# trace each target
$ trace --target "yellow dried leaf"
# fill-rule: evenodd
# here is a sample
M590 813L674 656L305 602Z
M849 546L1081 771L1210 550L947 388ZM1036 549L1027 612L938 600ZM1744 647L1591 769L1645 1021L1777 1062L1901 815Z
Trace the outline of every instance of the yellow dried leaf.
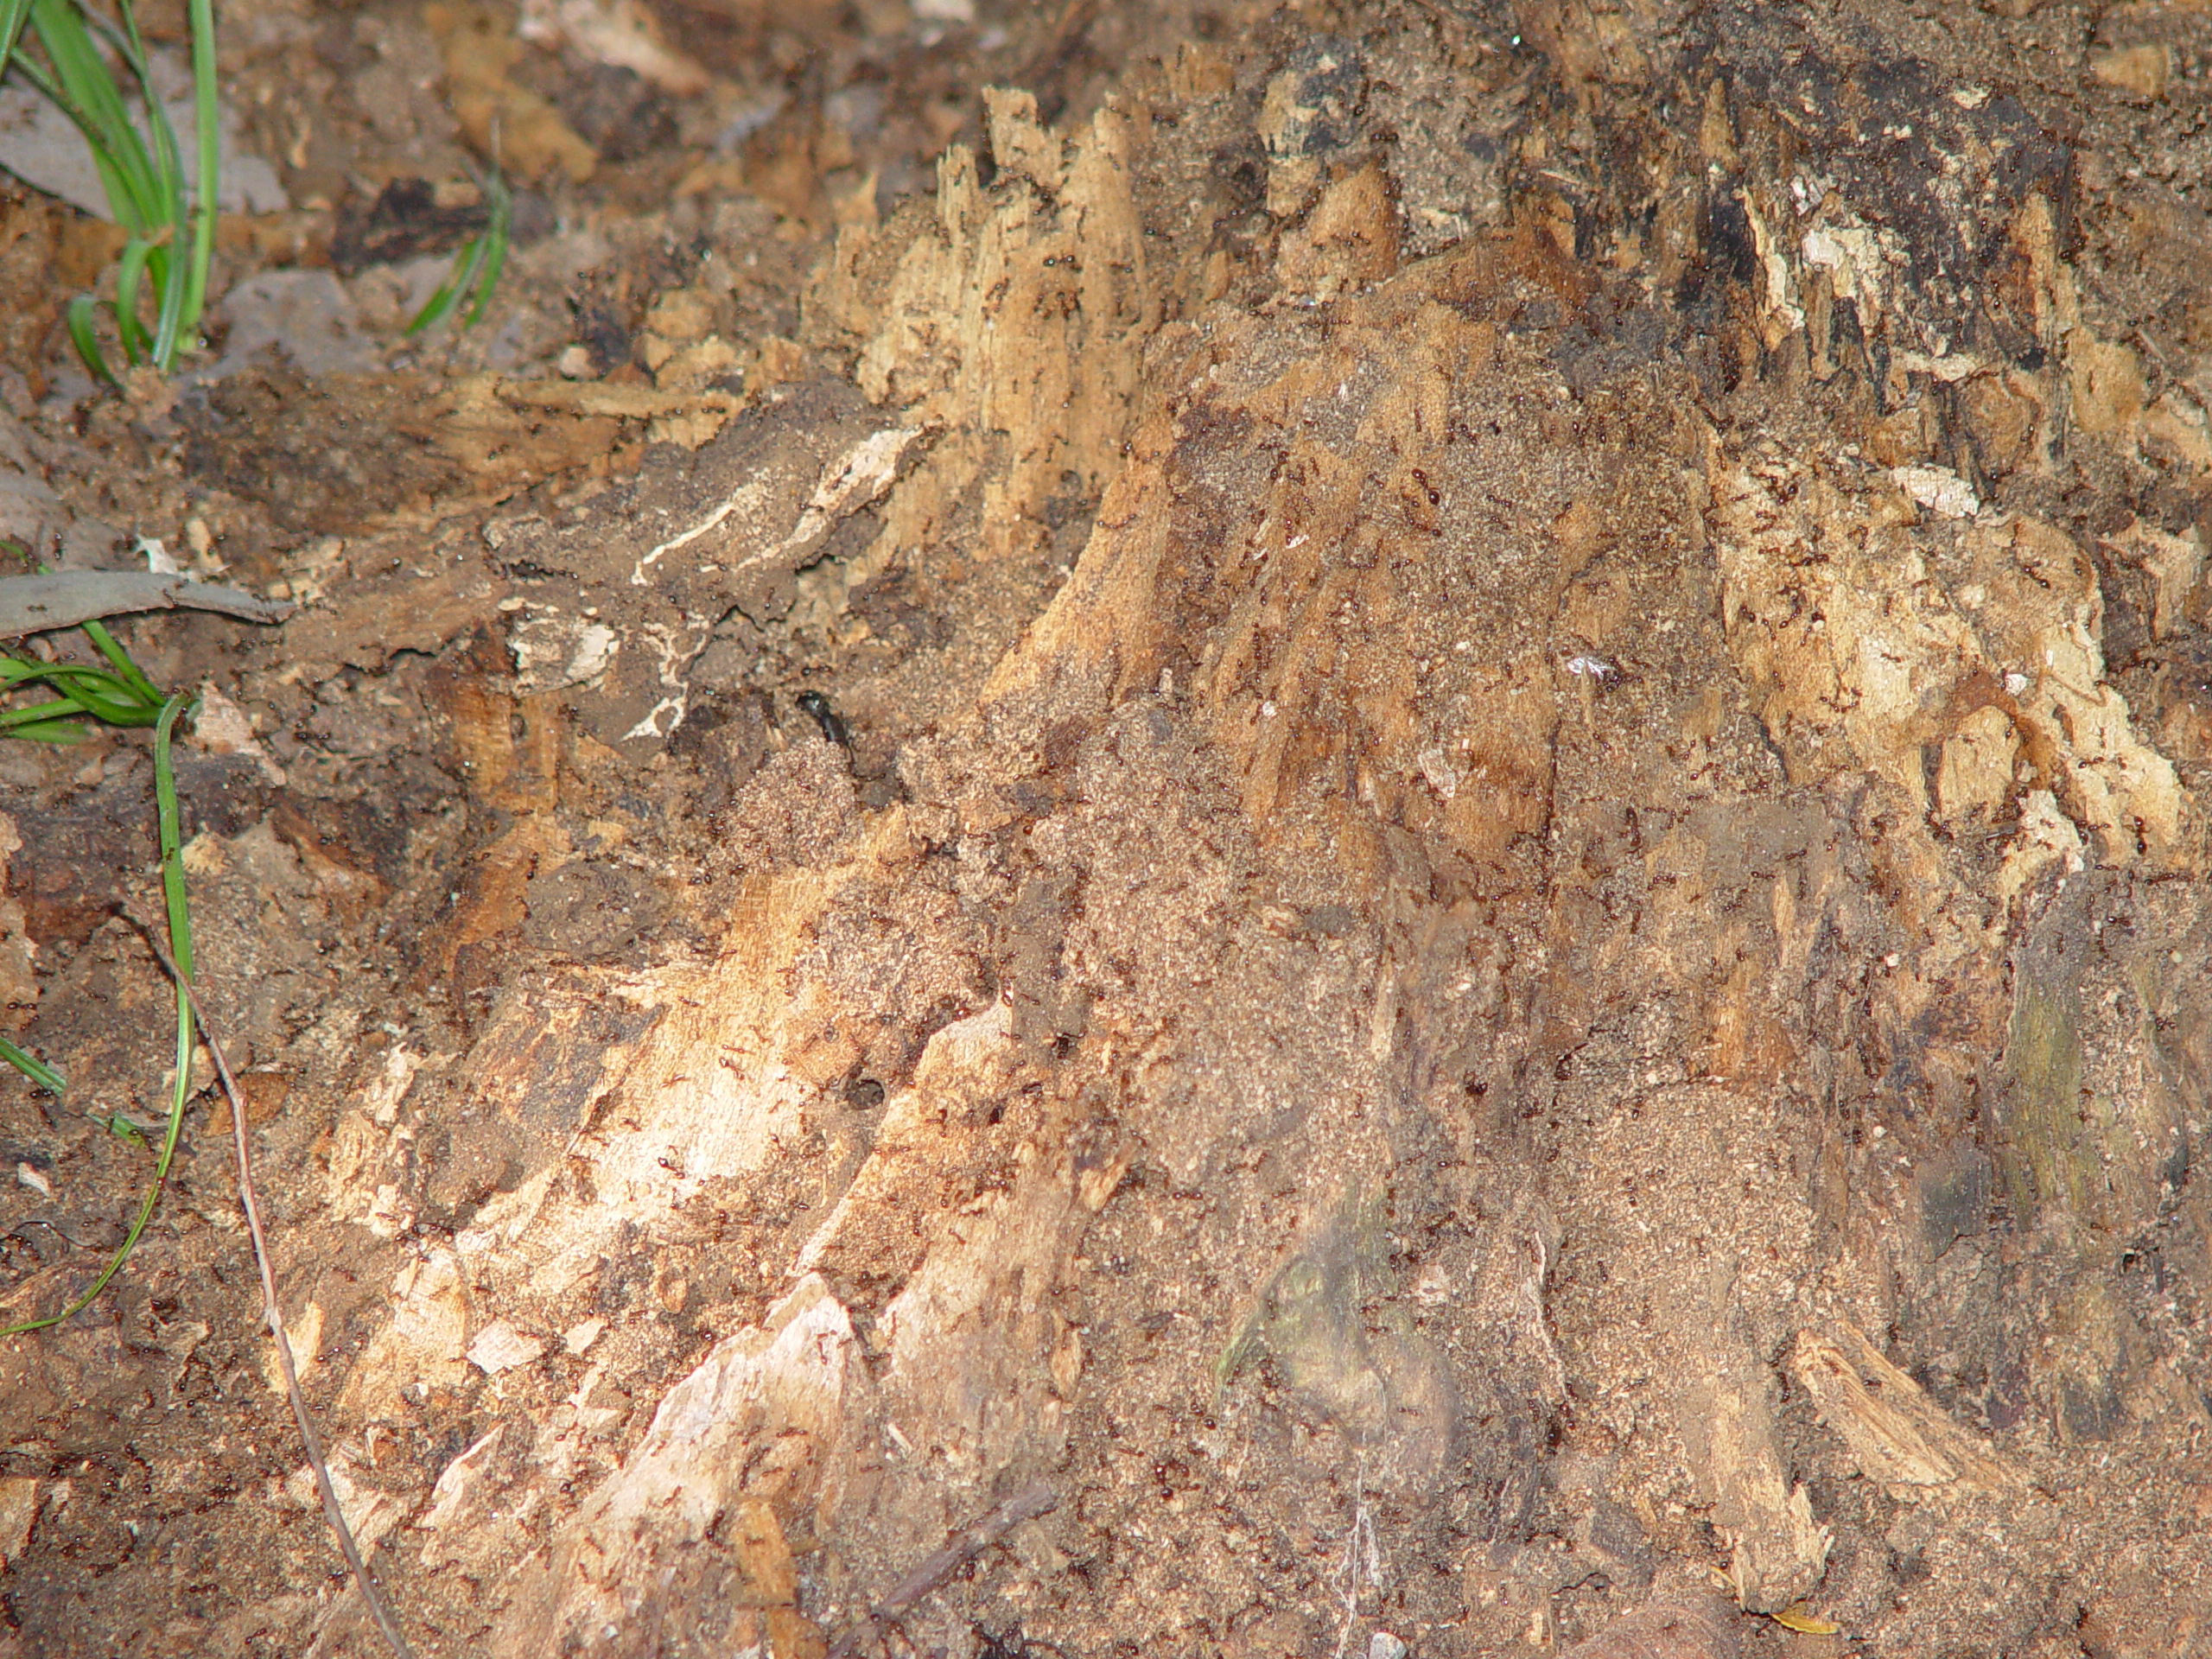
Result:
M1801 1601L1769 1616L1777 1623L1795 1632L1811 1635L1831 1635L1839 1633L1840 1625L1811 1614L1804 1602Z

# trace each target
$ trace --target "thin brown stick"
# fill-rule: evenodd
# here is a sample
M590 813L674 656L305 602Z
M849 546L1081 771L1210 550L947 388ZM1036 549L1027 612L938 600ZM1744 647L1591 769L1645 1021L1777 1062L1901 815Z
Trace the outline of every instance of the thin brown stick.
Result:
M294 606L264 600L235 588L195 582L181 576L144 572L68 571L0 578L0 639L51 631L111 616L173 608L207 610L264 624L280 621L291 613Z
M271 1260L261 1224L252 1174L244 1098L192 984L146 925L133 917L151 950L182 993L215 1067L232 1112L239 1192L262 1285L264 1319L273 1336L289 1402L327 1519L374 1624L398 1659L414 1659L412 1650L370 1574L338 1499L298 1376L276 1291Z
M829 1659L850 1659L867 1641L948 1580L956 1571L1001 1540L1014 1526L1052 1510L1058 1504L1058 1496L1043 1482L1036 1482L1012 1496L931 1555L830 1649Z

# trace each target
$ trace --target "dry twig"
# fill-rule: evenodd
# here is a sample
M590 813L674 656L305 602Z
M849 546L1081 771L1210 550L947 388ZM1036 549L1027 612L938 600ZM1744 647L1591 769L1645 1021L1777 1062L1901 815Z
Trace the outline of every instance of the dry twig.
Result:
M868 1617L851 1629L832 1647L828 1659L851 1659L862 1644L947 1581L957 1570L1001 1539L1014 1526L1051 1511L1058 1503L1057 1495L1043 1482L1027 1486L957 1535L929 1557L873 1609Z
M175 608L208 610L263 624L281 621L295 609L290 604L264 600L236 588L194 582L183 576L145 572L71 571L0 578L0 639L73 626L87 620L129 613Z
M240 1197L261 1281L265 1321L273 1337L289 1402L327 1519L374 1624L398 1659L413 1659L412 1652L387 1604L373 1582L340 1504L298 1377L277 1295L271 1258L262 1226L252 1174L244 1098L193 986L149 927L132 917L162 967L180 987L208 1050L231 1109Z

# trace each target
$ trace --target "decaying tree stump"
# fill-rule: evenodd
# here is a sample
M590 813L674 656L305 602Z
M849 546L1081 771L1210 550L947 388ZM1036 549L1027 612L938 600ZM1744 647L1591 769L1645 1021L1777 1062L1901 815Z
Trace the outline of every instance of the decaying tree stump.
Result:
M1497 56L1472 8L1384 8L1319 40L1282 19L1229 47L1193 44L1063 131L1014 92L991 98L987 166L956 148L927 213L851 226L810 298L809 327L893 429L921 434L861 559L1039 557L1052 500L1096 493L1096 524L1068 581L960 721L900 747L895 800L864 804L837 747L807 742L772 760L731 809L727 924L715 952L642 978L597 974L501 992L457 1104L504 1134L515 1172L410 1278L346 1396L357 1416L444 1365L487 1319L570 1330L608 1274L645 1274L673 1307L690 1279L745 1274L781 1300L699 1361L595 1484L608 1390L667 1355L650 1330L592 1332L597 1370L525 1446L488 1441L454 1463L422 1527L438 1582L474 1584L493 1653L820 1650L950 1536L1029 1481L1057 1491L915 1643L974 1651L977 1621L1062 1649L1345 1654L1384 1630L1427 1653L1507 1650L1718 1568L1745 1611L1812 1605L1890 1650L2022 1652L2090 1611L2128 1652L2142 1574L2172 1573L2158 1605L2207 1608L2203 1560L2128 1564L2124 1519L2069 1497L2091 1446L2183 1507L2171 1438L2203 1421L2202 1367L2129 1263L2152 1252L2191 1298L2204 1270L2204 1187L2190 1166L2209 1073L2202 711L2176 680L2118 682L2102 649L2115 587L2139 579L2153 632L2202 639L2202 537L2145 505L2145 410L2202 440L2202 415L2084 321L2068 263L2072 157L2019 99L1868 9L1530 3L1519 22L1542 60ZM1448 96L1473 113L1449 164L1407 140Z

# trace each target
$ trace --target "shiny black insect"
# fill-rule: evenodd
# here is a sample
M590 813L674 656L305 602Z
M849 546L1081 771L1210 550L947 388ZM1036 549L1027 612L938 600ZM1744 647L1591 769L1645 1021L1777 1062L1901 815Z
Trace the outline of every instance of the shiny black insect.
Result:
M794 699L796 707L815 721L824 741L851 751L851 742L848 728L823 694L809 689L798 693Z

